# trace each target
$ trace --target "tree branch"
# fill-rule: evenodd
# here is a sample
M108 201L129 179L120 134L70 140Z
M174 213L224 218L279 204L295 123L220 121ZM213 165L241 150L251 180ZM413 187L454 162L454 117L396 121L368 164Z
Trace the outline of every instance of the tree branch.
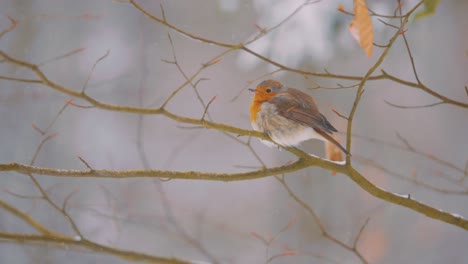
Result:
M26 174L31 173L50 176L67 177L72 177L115 178L119 179L128 178L152 178L150 177L162 178L195 180L232 181L248 180L255 179L297 171L310 166L316 166L348 175L350 179L371 195L391 203L403 206L430 217L459 227L468 230L468 221L459 215L448 213L417 201L408 196L399 195L382 189L373 184L351 166L349 165L343 165L313 157L307 159L302 159L290 164L272 168L242 173L215 173L190 171L186 172L169 171L149 170L126 170L122 171L102 170L67 170L29 166L27 165L15 163L5 164L0 164L0 171L13 171Z
M136 262L138 261L159 264L187 264L192 262L185 261L178 259L161 257L127 250L119 249L96 243L85 239L81 240L72 238L43 235L27 234L3 232L0 232L0 240L11 241L15 241L19 243L27 243L32 244L40 242L44 242L55 245L58 247L77 247L87 249L97 253L105 253L114 255L128 261Z

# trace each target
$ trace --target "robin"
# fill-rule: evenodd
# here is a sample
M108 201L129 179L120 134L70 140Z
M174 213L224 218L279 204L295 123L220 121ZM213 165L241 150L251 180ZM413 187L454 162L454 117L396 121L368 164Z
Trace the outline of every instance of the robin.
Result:
M254 89L248 89L255 93L250 107L251 123L253 129L267 134L273 141L279 145L287 147L297 145L303 141L310 139L319 139L323 141L327 140L331 142L343 151L347 155L351 155L331 136L333 132L337 132L336 128L331 125L324 115L320 113L313 98L307 94L297 89L291 88L286 88L281 82L274 80L264 80ZM263 142L270 146L269 142Z

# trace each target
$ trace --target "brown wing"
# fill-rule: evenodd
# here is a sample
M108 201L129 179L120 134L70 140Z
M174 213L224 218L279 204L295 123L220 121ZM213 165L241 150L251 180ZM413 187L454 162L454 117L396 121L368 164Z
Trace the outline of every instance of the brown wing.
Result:
M307 94L299 90L293 88L289 88L286 92L279 93L268 102L275 104L278 114L286 118L303 124L312 128L322 136L333 143L343 151L346 155L350 155L343 146L340 145L334 138L329 135L337 131L319 111L313 98Z
M286 92L279 93L268 102L275 104L279 115L291 120L295 121L330 134L337 131L319 111L313 98L307 94L299 90L290 87Z

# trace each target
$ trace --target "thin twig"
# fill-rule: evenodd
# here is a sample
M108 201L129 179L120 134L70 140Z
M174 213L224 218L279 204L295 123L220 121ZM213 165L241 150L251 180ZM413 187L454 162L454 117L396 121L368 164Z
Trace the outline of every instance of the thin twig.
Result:
M410 49L406 35L406 30L402 30L402 35L407 52L410 59L412 69L415 77L417 81L417 83L421 84L421 82L418 75L414 59L412 55L411 49ZM404 18L400 17L400 24L402 28L404 27L403 23L404 25L403 19ZM402 14L402 8L399 8L398 11L401 17Z
M18 25L18 22L14 19L12 17L8 16L8 18L10 22L10 26L4 30L0 32L0 39L6 34L10 32L15 29Z
M311 207L305 202L298 197L292 190L286 182L284 176L281 177L277 176L275 178L280 182L284 189L288 192L289 196L299 204L306 212L310 214L317 226L318 226L322 236L331 242L352 253L356 255L360 260L364 264L368 263L358 251L356 247L352 247L343 242L330 234L322 223L317 215ZM358 241L360 234L358 237L355 241Z
M409 150L412 152L415 152L415 150L410 144L407 139L406 139L402 136L401 135L399 132L396 132L396 135L398 139L404 143L404 144L408 149Z
M96 60L92 67L82 88L81 94L82 93L84 94L87 88L89 80L90 80L92 73L93 73L96 66L110 54L110 50L107 50L105 54Z
M446 102L439 102L423 105L411 106L407 106L395 104L390 102L386 100L384 100L385 103L391 106L396 108L407 109L416 109L427 108L439 105L446 104Z
M282 71L282 69L277 69L273 71L262 75L258 77L253 80L247 81L245 86L241 89L240 89L239 93L230 100L230 102L233 102L237 100L247 88L251 86L251 85L259 80L264 78L268 76L272 76L277 73Z
M356 160L361 163L368 166L378 169L384 173L385 173L396 178L398 178L411 183L429 190L443 194L450 195L468 195L468 188L465 186L463 190L459 190L444 188L427 183L420 180L415 177L409 177L403 174L394 171L387 168L381 164L372 159L366 158L356 155ZM459 181L453 184L459 185Z
M46 246L51 245L62 249L65 245L65 249L72 247L76 247L86 249L100 254L104 253L116 256L126 261L165 264L185 264L194 263L191 261L185 261L180 259L156 256L129 250L125 250L93 242L84 238L70 237L66 237L58 235L49 235L45 234L43 235L18 233L0 232L0 239L17 243L24 243L37 245L37 244Z
M47 60L37 64L39 65L37 66L42 66L51 62L63 59L81 52L85 50L85 48L79 48L74 50L73 50L64 54L56 56L52 58Z
M90 166L88 162L83 159L82 157L78 156L78 159L91 171L95 170Z
M306 6L309 5L315 4L320 2L321 0L312 1L310 0L306 0L300 5L291 13L277 24L274 26L268 29L261 29L259 34L248 41L244 44L246 45L250 44L254 42L271 32L280 27L287 22L292 18Z
M218 96L213 96L209 102L208 102L206 106L203 114L201 118L201 120L204 120L207 113L208 109L211 104L217 97Z
M389 41L388 47L383 51L379 58L374 64L367 72L364 76L356 92L356 94L352 109L350 113L348 118L347 131L347 141L346 148L349 153L351 153L351 136L354 117L362 95L364 91L364 86L369 78L377 69L382 63L386 57L394 43L401 34L400 34L406 24L408 23L410 15L421 5L425 2L422 0L417 4L406 14L404 19L401 24L400 29L396 31L392 37ZM350 164L351 160L351 156L346 156L346 163Z

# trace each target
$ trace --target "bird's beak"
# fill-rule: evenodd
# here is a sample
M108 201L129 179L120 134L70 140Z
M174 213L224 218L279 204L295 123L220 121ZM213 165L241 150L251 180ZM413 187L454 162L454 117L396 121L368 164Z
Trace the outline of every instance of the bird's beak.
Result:
M251 88L247 89L251 92L256 92L256 90Z

